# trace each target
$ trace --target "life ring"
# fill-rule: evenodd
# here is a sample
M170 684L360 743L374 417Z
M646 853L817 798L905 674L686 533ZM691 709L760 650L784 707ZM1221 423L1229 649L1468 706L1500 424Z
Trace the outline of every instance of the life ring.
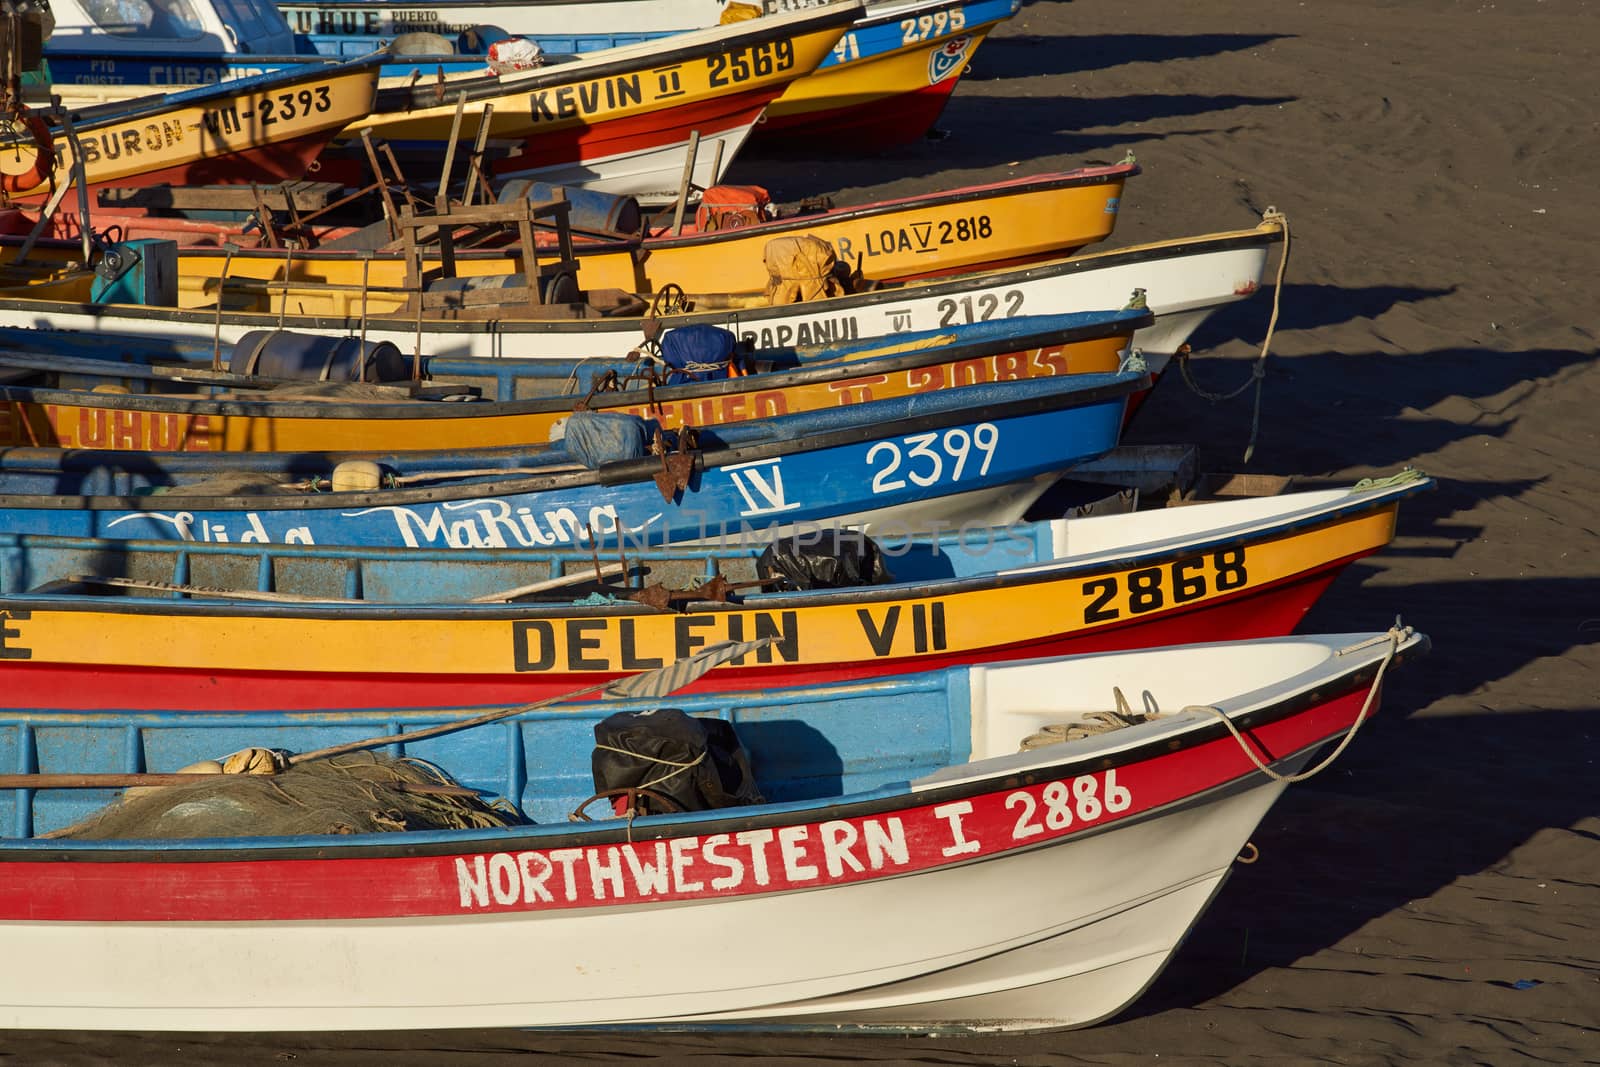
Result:
M52 172L56 158L48 125L35 114L29 113L19 117L37 146L37 152L32 167L18 173L0 172L0 186L7 192L27 192L43 184Z

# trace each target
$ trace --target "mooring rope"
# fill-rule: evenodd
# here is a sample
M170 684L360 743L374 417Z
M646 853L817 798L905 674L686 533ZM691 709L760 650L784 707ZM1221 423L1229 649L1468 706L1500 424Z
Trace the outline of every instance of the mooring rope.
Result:
M1283 233L1283 243L1274 282L1273 303L1261 349L1252 365L1250 375L1235 389L1225 393L1212 392L1199 385L1192 375L1187 346L1180 350L1176 357L1182 378L1195 394L1214 404L1236 398L1253 385L1255 389L1250 437L1243 458L1244 463L1250 462L1259 433L1262 391L1270 345L1280 314L1282 286L1290 251L1290 229L1286 215L1270 205L1263 213L1263 222L1275 222L1281 226Z
M1306 780L1322 772L1342 754L1366 719L1379 690L1383 676L1396 655L1402 642L1411 636L1413 629L1408 626L1401 626L1397 620L1396 625L1380 636L1337 651L1340 656L1370 647L1376 643L1388 641L1389 647L1380 663L1360 712L1334 751L1315 767L1294 775L1284 775L1273 770L1258 757L1229 716L1219 708L1208 705L1189 705L1181 710L1210 713L1221 720L1240 747L1261 772L1276 781L1290 784Z

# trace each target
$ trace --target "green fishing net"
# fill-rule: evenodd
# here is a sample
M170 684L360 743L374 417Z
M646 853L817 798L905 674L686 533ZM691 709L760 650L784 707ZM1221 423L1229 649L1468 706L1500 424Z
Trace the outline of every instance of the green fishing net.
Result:
M526 822L516 812L491 806L475 795L440 791L460 788L448 775L424 761L383 757L362 751L296 764L277 774L217 774L189 783L133 792L84 820L49 836L93 840L206 838L338 834L503 827Z

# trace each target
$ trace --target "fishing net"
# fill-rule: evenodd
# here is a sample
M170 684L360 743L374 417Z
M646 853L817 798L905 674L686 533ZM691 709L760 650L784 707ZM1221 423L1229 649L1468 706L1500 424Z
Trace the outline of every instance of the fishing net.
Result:
M296 764L279 773L214 774L192 783L135 791L84 820L50 836L85 840L174 839L338 834L503 827L525 822L519 815L490 806L475 795L436 791L460 788L446 773L420 760L389 758L362 751Z

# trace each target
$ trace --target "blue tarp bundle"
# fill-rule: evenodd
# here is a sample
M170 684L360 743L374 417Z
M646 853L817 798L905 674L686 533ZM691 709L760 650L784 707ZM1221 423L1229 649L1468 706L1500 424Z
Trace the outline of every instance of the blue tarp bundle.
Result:
M662 336L660 343L662 358L673 370L668 379L669 386L729 377L729 366L737 344L737 336L726 329L711 325L691 325L670 330Z
M650 427L644 418L624 413L579 410L569 416L565 432L565 449L579 462L592 469L608 462L640 458L648 454Z

